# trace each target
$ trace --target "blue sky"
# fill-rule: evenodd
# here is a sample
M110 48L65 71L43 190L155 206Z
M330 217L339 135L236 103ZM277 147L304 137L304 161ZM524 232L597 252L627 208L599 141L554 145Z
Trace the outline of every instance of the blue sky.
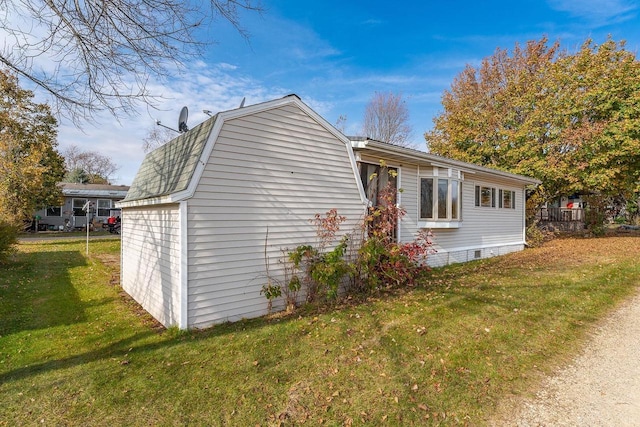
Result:
M119 122L108 116L98 117L99 124L78 130L65 121L61 122L58 141L61 149L72 144L110 156L121 167L114 177L114 184L130 184L144 156L142 140L157 119L175 128L180 109L185 105L190 109L189 124L193 126L206 118L202 110L220 111L238 107L244 96L248 105L294 93L334 125L339 116L346 116L345 132L350 135L359 135L366 103L376 91L401 93L407 102L413 129L413 142L420 149L426 149L422 134L432 127L432 118L441 111L440 97L467 64L476 66L499 47L511 50L515 44L548 37L551 42L558 40L566 50L575 51L589 37L599 45L610 35L615 41L626 40L628 50L638 53L640 46L640 4L630 0L565 0L475 1L370 1L327 0L311 2L280 0L264 0L265 12L261 15L242 13L241 22L251 35L247 42L228 24L220 22L205 30L201 36L218 41L208 49L204 58L191 64L168 82L154 82L151 86L155 93L165 98L158 111L141 106L138 115Z

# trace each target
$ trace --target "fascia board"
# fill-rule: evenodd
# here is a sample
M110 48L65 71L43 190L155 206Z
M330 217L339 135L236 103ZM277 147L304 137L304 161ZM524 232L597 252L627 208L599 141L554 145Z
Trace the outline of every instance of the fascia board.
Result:
M467 173L480 174L495 176L529 185L541 184L540 180L534 178L530 178L525 176L497 170L473 164L452 159L449 159L427 153L423 153L418 151L409 153L404 150L401 146L397 148L383 143L371 143L371 141L357 141L354 145L360 150L369 150L372 152L386 153L392 155L401 157L405 159L409 162L417 162L422 161L440 167L453 167Z

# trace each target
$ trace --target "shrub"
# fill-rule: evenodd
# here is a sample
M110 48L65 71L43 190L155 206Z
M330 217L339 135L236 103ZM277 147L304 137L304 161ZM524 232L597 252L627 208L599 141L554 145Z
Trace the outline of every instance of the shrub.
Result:
M317 256L311 260L309 270L313 282L317 285L315 295L323 298L334 299L338 297L340 285L342 284L344 278L350 270L349 264L345 261L344 256L346 252L348 238L345 236L337 246L332 250L326 253Z
M526 242L529 247L538 247L542 245L548 239L547 234L540 229L538 225L538 220L534 220L526 229Z
M342 237L339 243L330 249L346 217L339 215L336 209L332 209L323 214L317 214L309 221L316 226L317 245L301 245L292 250L283 249L283 280L270 277L265 243L265 260L267 269L268 283L262 287L262 292L269 301L269 309L273 299L285 296L288 307L296 305L298 292L302 290L306 292L305 301L313 303L338 299L341 289L347 294L358 293L367 294L382 287L414 285L421 274L428 269L426 262L429 255L436 252L433 248L433 236L430 230L421 230L412 242L400 244L396 242L395 235L399 222L405 214L405 209L395 204L396 190L390 183L377 194L378 206L370 207L358 233ZM352 280L347 283L348 276Z
M17 242L18 229L13 225L6 222L0 221L0 263L6 262L10 254L15 250L14 246Z

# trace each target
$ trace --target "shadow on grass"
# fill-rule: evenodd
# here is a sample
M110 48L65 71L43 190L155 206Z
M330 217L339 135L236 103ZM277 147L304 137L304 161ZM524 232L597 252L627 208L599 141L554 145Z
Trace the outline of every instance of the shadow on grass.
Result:
M0 384L19 381L45 373L73 368L79 366L110 359L123 365L128 364L127 354L150 355L157 350L166 350L176 346L182 345L186 342L197 342L240 332L247 333L252 330L258 330L276 322L261 318L244 320L233 323L226 323L202 330L181 331L173 330L165 331L161 334L149 327L138 332L132 330L133 334L90 351L20 367L0 374ZM295 319L292 317L287 319L278 319L277 323L285 323ZM148 340L154 336L158 341L135 344L139 342ZM282 335L283 340L288 339Z
M0 336L12 334L27 330L43 329L63 325L71 325L85 320L84 311L86 307L104 303L99 301L86 303L82 301L72 283L69 273L70 269L86 265L86 260L79 251L51 251L25 254L18 254L16 261L8 265L3 266L0 278Z
M138 347L134 347L134 343L155 334L153 331L145 331L133 335L103 347L90 351L58 359L30 365L19 368L0 374L0 384L11 381L17 381L37 375L46 372L65 369L106 359L123 357L131 351L150 350L164 347L168 344L164 341Z

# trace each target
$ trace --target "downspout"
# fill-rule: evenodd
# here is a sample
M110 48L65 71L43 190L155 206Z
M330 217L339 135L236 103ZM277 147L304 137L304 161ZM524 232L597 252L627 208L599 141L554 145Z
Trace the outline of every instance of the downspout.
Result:
M523 228L522 226L523 232L522 240L523 242L525 247L529 246L526 240L526 233L527 229L526 224L526 186L524 186L522 190L523 199L522 204L522 222Z

